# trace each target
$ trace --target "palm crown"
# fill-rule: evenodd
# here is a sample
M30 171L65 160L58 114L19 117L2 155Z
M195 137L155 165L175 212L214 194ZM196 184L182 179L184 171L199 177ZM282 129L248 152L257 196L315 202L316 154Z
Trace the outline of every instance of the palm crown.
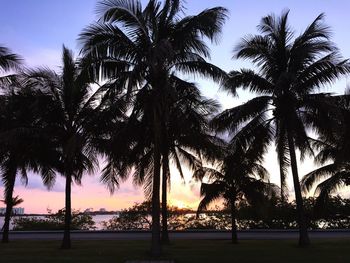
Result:
M347 91L345 95L333 96L329 99L329 104L333 106L334 110L332 113L332 122L329 122L330 131L326 131L326 133L322 133L318 139L313 140L313 146L319 151L315 158L315 163L322 166L305 175L302 180L302 187L305 192L310 192L312 188L316 185L315 194L318 194L317 204L319 209L323 207L332 193L333 194L340 188L344 186L348 186L350 182L349 170L350 166L349 159L349 122L350 118L349 109L349 92Z
M0 47L0 85L3 84L12 84L15 79L15 75L11 74L5 74L8 72L13 71L17 71L21 68L22 62L23 62L21 57L16 54L12 53L7 47L1 46Z
M216 168L208 167L202 167L195 171L194 177L202 182L200 192L202 199L199 204L197 214L206 209L213 201L223 198L231 209L232 229L232 242L237 243L236 223L237 205L242 201L246 201L253 205L261 204L265 197L276 195L275 190L277 188L268 182L268 171L261 165L262 157L264 150L260 145L253 141L248 144L243 144L236 141L232 144L227 146L226 152L219 162ZM209 181L206 183L202 180Z
M27 171L29 170L40 174L45 185L49 188L51 187L55 177L53 168L55 152L52 147L50 137L45 131L39 121L40 111L45 104L46 96L39 92L28 89L20 90L14 89L1 96L2 103L0 117L0 148L1 156L0 161L1 171L1 179L4 186L4 192L6 204L6 209L4 227L4 233L2 237L3 242L8 242L8 237L9 225L12 208L12 203L13 195L16 179L20 176L22 183L27 184L28 180Z

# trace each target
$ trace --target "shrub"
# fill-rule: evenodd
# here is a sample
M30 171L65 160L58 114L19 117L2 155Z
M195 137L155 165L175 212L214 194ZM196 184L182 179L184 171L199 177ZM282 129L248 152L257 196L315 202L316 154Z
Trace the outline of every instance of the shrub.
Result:
M64 209L60 209L57 213L53 214L49 211L49 215L42 217L18 217L13 220L13 230L29 231L40 230L64 230ZM72 210L72 217L71 230L91 230L96 229L95 224L93 220L91 215L85 214L75 210Z

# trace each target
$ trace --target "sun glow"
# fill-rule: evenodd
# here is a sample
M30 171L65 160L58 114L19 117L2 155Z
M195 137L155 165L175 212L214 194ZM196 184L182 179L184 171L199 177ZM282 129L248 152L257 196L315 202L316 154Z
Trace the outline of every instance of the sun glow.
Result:
M192 208L191 205L188 204L182 201L178 200L170 200L170 205L173 206L177 207L181 209L190 208Z

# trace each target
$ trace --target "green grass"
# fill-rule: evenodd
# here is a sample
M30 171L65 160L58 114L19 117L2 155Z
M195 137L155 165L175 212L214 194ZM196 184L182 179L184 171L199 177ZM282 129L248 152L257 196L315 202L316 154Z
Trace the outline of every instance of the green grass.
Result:
M314 241L311 247L305 249L297 248L294 241L243 241L238 245L233 245L226 241L219 241L215 240L207 241L186 240L182 241L175 241L170 245L163 248L164 258L174 259L178 263L194 263L199 262L218 263L233 262L246 263L257 262L262 263L266 262L271 263L277 262L290 263L310 263L315 262L319 263L328 262L336 263L341 262L349 262L350 258L350 240L344 240ZM73 242L73 249L65 251L59 249L60 242L56 241L14 241L8 244L0 244L0 262L29 262L33 263L40 262L50 263L57 262L63 263L72 262L82 262L86 263L95 262L106 262L121 263L128 259L148 259L149 242L143 241L79 241Z

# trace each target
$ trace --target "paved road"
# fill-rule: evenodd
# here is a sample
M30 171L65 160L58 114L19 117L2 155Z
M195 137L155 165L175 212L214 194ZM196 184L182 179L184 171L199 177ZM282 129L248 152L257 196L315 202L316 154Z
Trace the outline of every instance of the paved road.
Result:
M144 232L140 231L72 231L71 236L73 240L149 240L151 237L151 233L147 231ZM240 240L277 240L296 239L298 236L298 232L293 230L245 230L237 232ZM178 231L176 232L170 232L170 238L173 240L180 239L199 240L230 239L230 232L226 231ZM58 240L62 238L63 233L59 231L40 231L16 232L10 232L10 239L15 240ZM314 231L310 231L310 238L315 239L340 239L345 238L350 239L350 230L318 230Z

